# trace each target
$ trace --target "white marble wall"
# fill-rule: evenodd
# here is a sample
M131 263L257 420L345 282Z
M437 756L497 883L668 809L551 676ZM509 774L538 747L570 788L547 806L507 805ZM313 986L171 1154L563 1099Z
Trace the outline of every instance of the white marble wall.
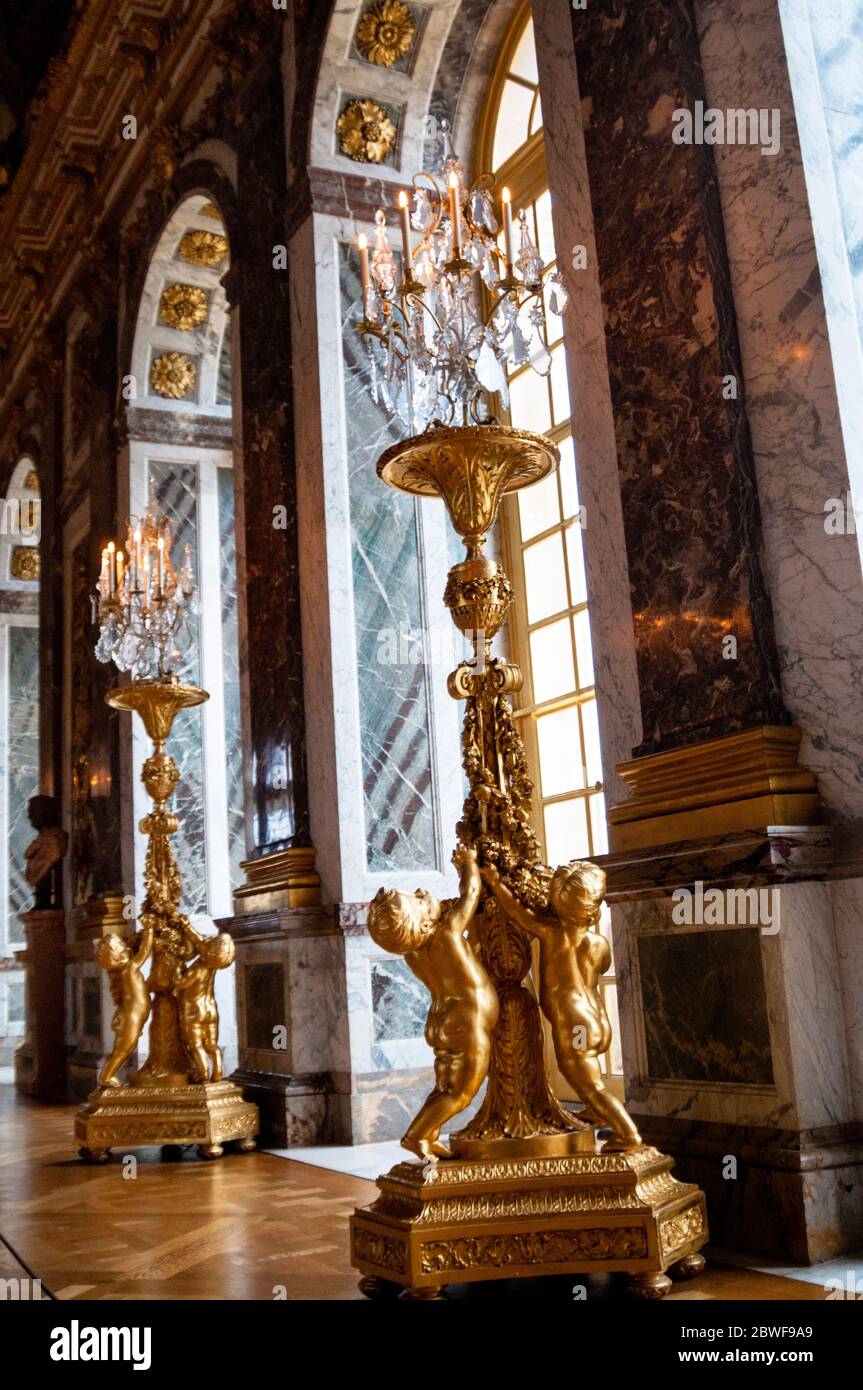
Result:
M300 578L312 841L316 845L324 902L367 902L382 884L409 890L421 885L438 895L453 891L455 880L448 863L462 798L457 705L445 694L445 670L429 667L435 813L441 839L439 861L445 868L368 873L352 566L353 535L351 529L338 254L340 244L356 237L357 223L316 213L296 234L290 244L293 341L304 343L306 370L295 378L297 431L300 558ZM430 562L423 570L425 616L431 648L444 650L453 628L441 601L448 544L443 508L432 502L422 512L424 550Z
M863 1115L863 1010L860 1005L863 998L863 878L836 880L830 886L835 925L838 977L843 1007L848 1051L848 1062L854 1114L859 1121Z
M860 246L863 235L863 112L859 101L863 77L863 3L859 0L779 0L780 14L815 235L851 484L859 507L863 492L863 265L860 261ZM858 526L858 541L863 555L863 526Z
M781 151L774 157L762 156L757 146L716 145L715 152L738 322L763 521L765 574L771 595L786 706L805 732L799 761L818 774L822 798L831 820L848 827L863 820L863 672L860 639L863 615L860 556L856 536L825 533L825 503L854 486L852 462L860 447L844 436L837 397L837 374L847 350L827 319L817 277L828 262L817 254L810 197L817 193L803 164L797 125L808 140L807 124L818 119L817 111L794 110L777 0L696 0L707 100L715 107L779 108L781 115ZM828 311L840 308L847 289L829 278L824 281Z

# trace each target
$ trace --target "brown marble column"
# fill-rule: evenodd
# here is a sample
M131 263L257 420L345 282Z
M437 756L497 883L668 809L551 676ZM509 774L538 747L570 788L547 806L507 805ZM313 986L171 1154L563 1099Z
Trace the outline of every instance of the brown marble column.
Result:
M760 519L739 346L713 152L709 145L678 145L672 141L672 111L705 99L693 10L687 0L612 0L571 12L604 312L606 347L617 440L643 723L643 743L634 753L642 756L763 725L785 724L770 604L762 572ZM736 659L723 656L723 636L736 637ZM736 398L726 398L729 378L736 382Z
M232 269L228 283L239 368L234 371L240 402L235 402L234 429L244 493L237 517L243 519L246 629L243 653L248 696L247 739L249 841L251 854L245 865L247 882L237 893L237 910L254 910L264 898L268 906L294 907L319 901L319 886L310 839L299 593L296 476L292 388L294 365L290 329L289 272L278 248L285 244L283 115L279 65L275 54L246 93L243 121L239 128L237 207L240 212L232 242Z

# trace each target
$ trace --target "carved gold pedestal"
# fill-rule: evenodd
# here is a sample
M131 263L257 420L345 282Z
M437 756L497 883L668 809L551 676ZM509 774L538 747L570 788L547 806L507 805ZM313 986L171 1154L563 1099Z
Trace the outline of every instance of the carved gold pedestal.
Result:
M154 806L139 824L148 841L144 873L146 895L137 919L140 929L133 939L118 943L126 934L118 927L102 935L96 953L108 973L114 1002L114 1048L102 1068L99 1085L76 1116L75 1131L84 1161L107 1161L110 1149L152 1145L197 1145L203 1158L220 1158L224 1141L235 1141L242 1151L253 1149L259 1126L257 1106L244 1100L240 1088L221 1078L222 1057L218 1047L218 1018L213 983L215 971L230 964L234 947L228 935L200 937L180 909L182 884L170 837L180 828L177 816L167 808L179 779L179 770L165 746L178 712L206 702L208 693L167 674L112 690L105 699L114 708L138 713L154 746L142 769L142 780ZM145 1027L149 1026L149 1055L127 1084L121 1081L122 1070L130 1064ZM197 1056L206 1040L204 1063ZM148 978L141 973L149 962Z
M531 928L545 912L543 931L564 929L561 916L548 917L554 870L543 864L532 824L532 787L511 701L523 685L519 667L491 655L491 643L505 619L514 591L502 567L483 552L502 494L536 483L558 466L556 447L542 435L491 425L434 428L394 446L379 459L378 474L391 486L414 495L442 497L467 556L450 570L444 600L458 629L473 642L473 659L464 661L448 678L449 694L465 703L462 739L468 790L457 832L462 867L472 859L485 884L470 921L468 939L497 995L499 1013L492 1032L486 1094L478 1111L462 1130L451 1135L449 1155L420 1164L404 1161L378 1181L380 1196L371 1207L355 1212L351 1228L352 1262L362 1273L361 1288L368 1296L407 1289L409 1297L437 1297L447 1283L565 1273L626 1272L633 1292L656 1299L669 1291L668 1267L693 1276L705 1264L698 1252L707 1239L705 1204L701 1190L671 1177L672 1160L642 1143L625 1108L610 1109L599 1075L599 1039L611 1044L607 1019L587 1062L586 1029L573 1027L573 1049L583 1052L582 1087L596 1114L617 1117L609 1151L598 1150L594 1125L571 1114L554 1097L545 1071L540 1007L527 979L531 966ZM461 1097L456 1079L469 1044L451 1047L435 1024L436 1087L428 1107ZM569 971L567 990L579 1008L601 1007L555 941L557 968ZM437 1130L405 1136L413 1152L439 1154ZM567 942L589 928L570 911ZM440 990L432 1005L445 1012L453 995ZM411 948L415 962L426 948L422 935ZM414 970L432 989L434 969ZM555 997L547 979L540 998ZM379 896L369 912L385 912ZM476 1034L455 1030L458 1040ZM580 875L583 863L568 868Z
M703 1193L696 1186L676 1180L671 1174L672 1160L649 1146L627 1153L598 1153L591 1135L584 1151L560 1156L440 1161L437 1165L402 1162L378 1180L379 1196L371 1206L355 1213L351 1223L353 1263L364 1273L360 1287L369 1297L408 1289L410 1297L436 1297L446 1284L541 1275L623 1272L629 1277L629 1292L640 1297L661 1298L671 1286L666 1270L685 1278L697 1274L705 1263L698 1252L708 1237Z
M244 1100L240 1088L227 1080L215 1083L157 1086L99 1087L90 1094L86 1105L76 1114L75 1135L81 1145L80 1156L90 1162L107 1162L111 1148L121 1151L135 1147L197 1145L201 1158L220 1158L225 1143L233 1143L241 1151L254 1150L258 1124L257 1106Z

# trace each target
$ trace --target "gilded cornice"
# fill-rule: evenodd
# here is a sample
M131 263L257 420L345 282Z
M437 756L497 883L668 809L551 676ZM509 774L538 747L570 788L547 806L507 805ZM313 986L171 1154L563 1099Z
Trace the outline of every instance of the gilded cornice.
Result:
M110 231L143 192L147 211L171 203L170 181L189 150L216 127L216 112L243 79L266 34L265 24L284 14L262 0L88 0L64 52L53 60L31 107L29 144L9 191L0 203L0 417L19 388L31 352L76 285L96 286L103 296L117 295L117 259L104 253L117 235ZM210 95L191 124L179 124L200 91ZM132 114L137 122L137 139L123 139L123 117Z

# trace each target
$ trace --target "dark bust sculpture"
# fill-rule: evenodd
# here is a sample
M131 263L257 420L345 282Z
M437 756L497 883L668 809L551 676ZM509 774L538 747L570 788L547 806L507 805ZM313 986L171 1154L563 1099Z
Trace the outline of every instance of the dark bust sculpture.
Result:
M34 890L34 910L44 910L58 907L61 901L60 868L68 846L68 835L60 824L60 809L58 801L54 797L46 795L36 795L28 801L28 818L37 835L25 851L26 867L25 875L28 883Z

